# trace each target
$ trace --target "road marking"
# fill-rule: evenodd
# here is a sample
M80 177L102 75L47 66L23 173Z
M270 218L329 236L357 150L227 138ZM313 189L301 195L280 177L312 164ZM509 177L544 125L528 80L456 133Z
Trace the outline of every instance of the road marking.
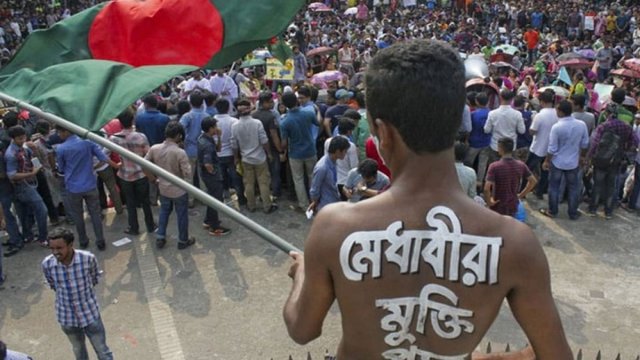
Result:
M162 360L184 360L185 358L170 307L163 289L155 256L152 249L148 235L140 236L139 240L133 241L136 255L151 316L160 355Z

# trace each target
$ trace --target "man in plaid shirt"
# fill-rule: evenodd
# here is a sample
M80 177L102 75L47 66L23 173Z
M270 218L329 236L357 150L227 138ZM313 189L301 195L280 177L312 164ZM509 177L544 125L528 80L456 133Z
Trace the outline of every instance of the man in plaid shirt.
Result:
M42 270L47 283L56 293L55 304L57 319L72 345L76 360L88 360L88 355L85 342L85 337L89 338L99 360L112 360L113 356L106 343L106 334L100 315L94 288L97 284L100 273L95 256L91 252L80 250L74 250L73 245L74 237L73 232L63 228L57 228L49 235L49 244L52 254L46 257L42 263Z
M130 235L139 235L139 225L137 215L137 205L140 204L144 213L145 223L148 232L153 232L156 228L149 200L150 184L140 165L122 156L122 162L117 174L121 181L122 190L125 196L128 216L128 229L124 232ZM134 115L131 109L127 109L117 117L123 126L123 130L111 136L110 140L141 157L145 156L149 149L149 143L145 134L138 132L133 129L133 123Z

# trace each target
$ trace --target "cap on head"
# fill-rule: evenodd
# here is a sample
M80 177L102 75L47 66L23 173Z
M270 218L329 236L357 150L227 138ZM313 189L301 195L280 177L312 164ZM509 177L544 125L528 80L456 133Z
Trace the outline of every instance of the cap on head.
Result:
M350 99L354 96L353 92L348 91L344 89L339 89L335 94L336 99Z

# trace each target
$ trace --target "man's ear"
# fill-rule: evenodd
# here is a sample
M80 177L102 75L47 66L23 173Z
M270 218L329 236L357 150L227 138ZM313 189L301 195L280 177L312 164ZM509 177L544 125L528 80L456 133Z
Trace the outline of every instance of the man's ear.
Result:
M380 119L375 119L374 124L375 122L375 131L379 141L379 146L382 151L388 152L393 146L393 140L395 131L389 124L384 121Z

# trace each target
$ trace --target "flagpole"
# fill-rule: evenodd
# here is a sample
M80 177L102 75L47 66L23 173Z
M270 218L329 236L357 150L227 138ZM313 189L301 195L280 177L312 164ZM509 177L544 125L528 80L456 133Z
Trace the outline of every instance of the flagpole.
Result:
M48 113L37 107L22 101L0 91L0 99L13 103L18 107L29 111L60 126L81 137L92 141L121 155L157 176L161 177L184 190L204 204L215 209L245 227L287 254L291 251L301 252L302 251L267 229L230 207L175 175L165 170L151 162L124 148L73 123L54 114Z

